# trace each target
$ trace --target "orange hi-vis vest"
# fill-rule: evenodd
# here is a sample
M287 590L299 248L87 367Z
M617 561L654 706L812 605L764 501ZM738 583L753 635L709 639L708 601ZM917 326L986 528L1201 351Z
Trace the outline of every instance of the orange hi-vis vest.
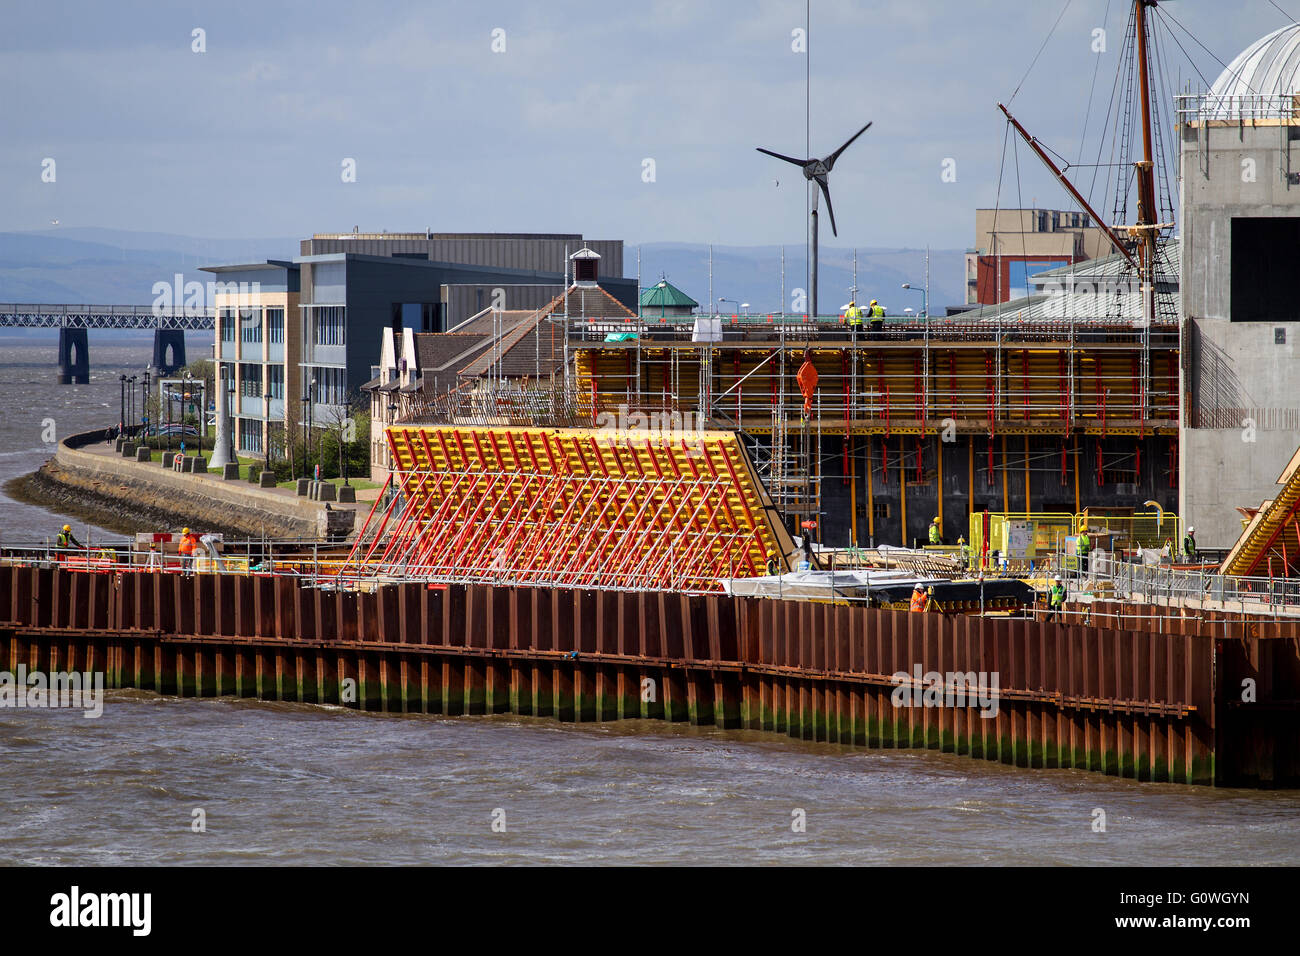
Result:
M189 555L197 549L198 543L197 539L193 534L182 536L178 548L179 554L184 556Z
M928 601L928 594L914 591L911 598L910 611L915 612L925 612Z

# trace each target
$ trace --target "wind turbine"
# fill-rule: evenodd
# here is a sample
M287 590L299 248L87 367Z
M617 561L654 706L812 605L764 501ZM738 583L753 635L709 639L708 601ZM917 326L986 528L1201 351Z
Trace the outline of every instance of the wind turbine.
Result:
M806 179L817 184L826 201L834 235L838 236L829 189L828 177L840 155L861 135L871 126L873 122L869 122L833 152L824 158L797 159L761 147L755 148L761 152L800 167ZM818 263L818 193L814 190L811 212L811 230L812 238L810 262L811 267L810 314L815 317L817 313Z

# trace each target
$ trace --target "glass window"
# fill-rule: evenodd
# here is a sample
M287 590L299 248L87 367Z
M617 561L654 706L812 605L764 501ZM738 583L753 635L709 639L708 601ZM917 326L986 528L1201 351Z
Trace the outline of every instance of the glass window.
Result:
M239 309L241 333L241 342L248 344L260 344L262 340L261 310L256 308Z
M262 366L257 364L240 363L240 392L243 397L262 397Z
M283 399L284 395L284 366L272 365L268 367L268 390L269 394L272 399Z
M284 340L284 308L268 308L266 312L267 320L267 334L268 342L272 344L282 344Z
M340 368L324 367L310 367L304 370L313 402L317 404L341 405L345 403L346 395L346 371ZM310 381L315 378L315 387L311 390Z
M235 340L235 314L233 309L221 309L219 313L219 324L221 331L221 341L233 343Z
M345 345L344 328L344 308L340 306L330 306L314 309L314 315L312 324L313 344L325 346Z

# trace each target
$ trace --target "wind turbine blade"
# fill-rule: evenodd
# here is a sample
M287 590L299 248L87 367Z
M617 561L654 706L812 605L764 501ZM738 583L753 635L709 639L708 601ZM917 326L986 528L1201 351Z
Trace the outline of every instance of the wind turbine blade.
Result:
M760 147L756 150L800 167L806 165L807 160L793 158L764 148Z
M827 157L824 162L828 170L833 168L834 164L837 159L847 148L853 142L873 124L873 121L868 123L857 132L840 147Z
M819 180L819 185L825 198L833 233L833 235L838 236L833 209L827 183Z

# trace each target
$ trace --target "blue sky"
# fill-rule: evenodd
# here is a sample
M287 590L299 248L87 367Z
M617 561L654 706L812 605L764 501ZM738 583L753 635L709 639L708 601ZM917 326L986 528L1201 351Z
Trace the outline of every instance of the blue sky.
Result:
M1130 6L1125 0L884 0L854 3L813 0L809 58L792 50L792 31L804 25L804 2L442 2L58 2L6 5L0 50L0 231L96 226L210 237L270 237L325 231L571 231L632 242L803 243L804 193L798 170L755 152L756 145L802 155L805 139L805 70L810 66L812 152L824 155L869 119L875 124L841 159L831 181L842 245L963 247L973 242L973 208L994 203L1005 125L995 103L1011 96L1064 7L1060 23L1011 106L1019 119L1066 158L1079 159L1085 111L1097 70L1090 130L1098 130L1115 75ZM1225 63L1251 41L1288 21L1269 1L1166 0L1161 6ZM1009 159L1001 203L1069 207L1021 147L1019 188ZM1170 79L1198 88L1221 67L1185 34L1176 32L1196 67L1168 42ZM1108 28L1106 53L1092 52L1097 28ZM356 160L356 182L341 181L344 160ZM955 160L956 182L942 182L943 160ZM55 159L55 182L40 180L45 158ZM207 52L193 52L193 30L203 29ZM654 182L643 182L644 160L654 159ZM492 51L497 29L504 31L504 52Z

